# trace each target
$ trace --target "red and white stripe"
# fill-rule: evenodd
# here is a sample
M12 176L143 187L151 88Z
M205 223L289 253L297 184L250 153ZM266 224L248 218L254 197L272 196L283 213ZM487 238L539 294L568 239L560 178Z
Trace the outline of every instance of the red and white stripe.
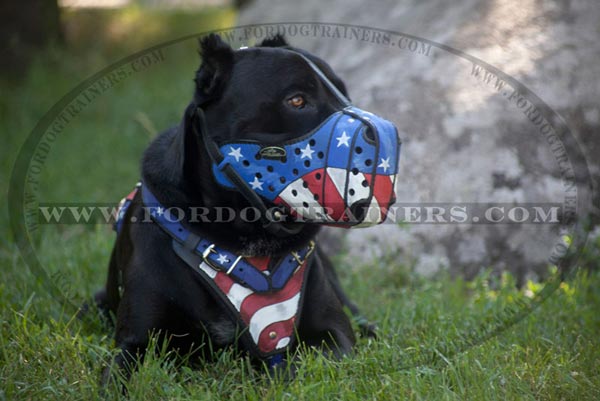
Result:
M201 263L200 267L214 282L227 297L229 301L239 313L242 320L246 325L253 340L261 352L267 353L284 348L289 344L293 336L295 323L298 311L304 274L306 263L292 276L282 290L265 294L257 293L237 283L223 272L217 272L205 263ZM261 258L247 258L249 263L264 271L268 267L269 257Z
M346 210L357 202L369 199L372 187L373 193L367 216L361 225L369 225L382 222L386 217L389 205L394 194L394 187L395 175L374 175L361 173L353 174L345 169L329 167L325 169L318 169L290 183L278 196L275 200L275 204L283 204L287 206L296 214L308 221L316 221L326 223L332 223L342 221L346 217L352 217L346 215ZM365 179L369 185L363 186Z

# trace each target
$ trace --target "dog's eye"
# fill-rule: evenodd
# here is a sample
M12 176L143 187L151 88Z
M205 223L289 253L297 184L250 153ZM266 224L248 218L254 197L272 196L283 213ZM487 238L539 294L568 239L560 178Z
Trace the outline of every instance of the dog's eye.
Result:
M295 95L287 100L288 104L293 107L296 108L302 108L305 106L306 102L305 98L301 95Z

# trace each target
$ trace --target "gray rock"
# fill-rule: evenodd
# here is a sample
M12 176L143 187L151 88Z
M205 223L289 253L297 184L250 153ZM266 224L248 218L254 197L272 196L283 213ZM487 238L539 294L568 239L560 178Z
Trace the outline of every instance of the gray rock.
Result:
M599 34L600 8L595 0L561 1L508 0L504 1L462 0L449 6L443 0L417 1L381 1L374 3L357 0L306 1L300 2L256 0L240 13L240 25L284 21L333 21L395 31L442 43L483 60L524 84L560 114L575 135L577 142L566 138L555 144L526 115L530 95L519 100L508 83L500 90L495 87L496 75L485 83L485 70L475 70L472 62L419 40L414 41L389 34L389 44L373 30L357 30L361 34L349 39L344 36L342 27L310 27L310 34L303 35L291 29L283 29L292 44L309 50L325 58L346 82L353 101L357 106L373 111L395 122L403 139L400 176L397 191L399 205L444 202L449 204L488 202L514 204L527 202L563 204L568 195L569 172L575 172L575 180L585 180L586 158L597 188L600 171L600 104L600 38ZM330 232L323 242L334 247L343 235L349 261L371 264L390 256L413 267L419 272L430 275L447 268L471 276L482 268L508 269L516 273L520 279L545 272L554 248L562 243L563 237L557 224L387 224L368 229ZM597 210L590 207L590 182L578 182L579 216L591 214L597 220ZM585 159L576 152L577 143L585 150ZM550 120L558 128L561 120Z

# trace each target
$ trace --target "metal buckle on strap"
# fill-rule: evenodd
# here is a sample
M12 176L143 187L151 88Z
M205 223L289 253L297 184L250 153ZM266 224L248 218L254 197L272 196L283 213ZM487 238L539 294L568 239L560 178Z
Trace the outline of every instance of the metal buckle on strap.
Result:
M299 270L308 258L312 253L314 251L315 245L314 241L310 241L309 243L309 247L304 257L305 258L301 258L298 252L291 252L291 254L294 258L298 264L297 268L295 269L294 274Z
M208 257L212 251L212 253L216 253L216 252L213 247L217 246L213 243L214 244L211 244L203 251L202 256L203 260L208 263Z
M239 255L229 268L225 271L221 266L215 264L208 258L211 253L218 253L214 249L216 245L215 244L211 244L203 251L202 256L203 262L216 271L223 271L226 275L230 275L242 258L242 255Z
M214 270L218 271L221 269L219 269L212 264L212 263L208 258L208 256L212 253L217 253L214 249L216 245L213 243L214 244L210 244L203 252L202 255L202 259L204 263L205 263Z

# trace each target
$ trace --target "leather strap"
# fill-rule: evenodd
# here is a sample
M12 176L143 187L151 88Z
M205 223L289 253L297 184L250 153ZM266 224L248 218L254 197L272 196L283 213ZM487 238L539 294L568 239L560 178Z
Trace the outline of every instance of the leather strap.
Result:
M198 260L205 263L216 271L222 271L239 283L259 293L276 291L284 287L293 274L310 256L314 248L314 242L296 252L292 252L283 257L272 270L262 271L247 261L244 257L217 246L210 241L190 232L170 213L169 209L164 208L147 187L143 184L141 188L143 204L152 219L156 223L184 249L188 250L201 259L182 258L193 268L199 268Z

